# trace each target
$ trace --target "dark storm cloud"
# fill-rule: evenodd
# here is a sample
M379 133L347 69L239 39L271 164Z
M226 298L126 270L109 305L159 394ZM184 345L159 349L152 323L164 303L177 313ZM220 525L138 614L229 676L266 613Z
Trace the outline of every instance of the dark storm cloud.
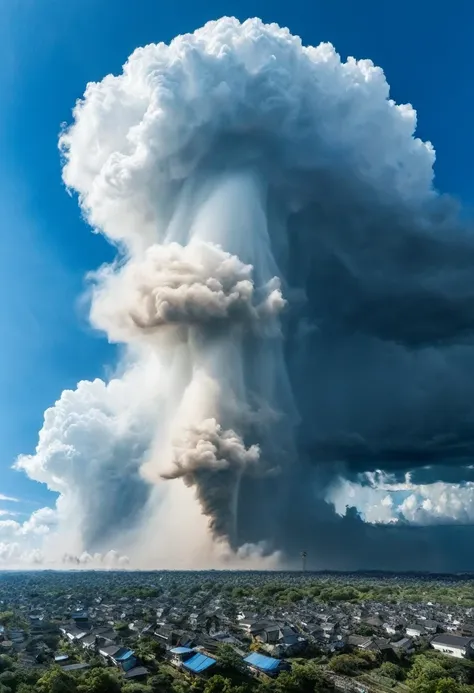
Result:
M474 239L470 223L462 223L450 201L433 200L425 214L383 204L377 195L366 190L351 203L354 187L338 186L327 196L319 199L302 223L293 222L296 237L288 275L304 290L307 300L301 311L308 327L302 336L294 329L287 354L293 385L302 418L300 430L301 451L321 464L346 463L349 474L373 469L404 470L430 465L459 466L459 481L474 452L474 383L468 376L474 367Z

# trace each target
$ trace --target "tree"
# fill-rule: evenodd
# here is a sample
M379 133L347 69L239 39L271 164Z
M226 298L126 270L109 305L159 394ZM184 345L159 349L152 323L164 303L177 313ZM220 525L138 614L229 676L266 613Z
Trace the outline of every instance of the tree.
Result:
M203 693L232 693L234 687L233 686L231 679L225 677L219 674L217 674L208 679L205 684Z
M355 631L355 634L369 637L375 634L376 633L376 629L371 626L370 625L365 623L361 623L357 628Z
M14 667L14 662L12 658L7 655L0 655L0 673L4 671L13 669Z
M454 679L447 677L439 679L436 683L435 693L459 693L460 687L458 683Z
M329 668L334 672L341 675L350 676L354 676L359 673L361 660L356 656L348 654L341 654L332 658L329 664Z
M79 685L78 689L80 693L121 693L121 686L115 674L105 669L98 668L89 670L83 677L83 682Z
M5 671L0 674L0 683L4 686L6 686L14 691L18 684L18 680L16 671Z
M317 693L330 690L330 686L324 677L321 669L312 662L307 664L294 664L292 668L291 672L282 672L271 686L271 691L275 693Z
M173 680L173 677L168 673L159 671L156 675L152 676L148 681L148 685L150 689L151 693L167 693L170 691Z
M118 621L114 624L114 628L118 633L119 631L122 635L124 634L129 630L128 625L129 624L123 621Z
M174 693L187 693L188 691L188 686L183 680L179 679L174 679L170 690Z
M242 658L234 649L230 644L223 644L219 646L216 654L217 660L217 664L221 670L225 672L240 671L244 671L244 666Z
M163 658L164 648L155 639L148 637L141 637L134 649L136 654L139 659L149 662Z
M52 668L41 677L36 684L38 693L76 693L78 689L74 678L66 672L63 671L58 668Z
M0 613L0 624L7 626L11 625L12 623L15 619L15 615L13 611L3 611L1 612Z
M438 681L448 678L448 673L445 666L450 666L449 662L445 662L446 657L439 660L425 654L414 656L412 666L407 678L407 683L413 693L436 693ZM450 679L455 683L454 679ZM449 691L445 693L453 693Z
M395 681L400 681L404 680L405 676L405 672L402 667L394 663L387 661L381 665L379 670L380 674Z
M36 693L36 689L33 685L25 683L20 683L20 684L17 689L16 693Z
M122 693L149 693L149 687L143 684L135 682L130 683L126 683L122 689Z

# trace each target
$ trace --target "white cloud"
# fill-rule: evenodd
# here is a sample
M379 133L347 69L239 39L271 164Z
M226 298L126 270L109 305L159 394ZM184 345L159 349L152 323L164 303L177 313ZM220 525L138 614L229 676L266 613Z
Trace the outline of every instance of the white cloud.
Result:
M139 476L139 467L150 442L150 427L158 415L159 389L153 371L153 364L147 363L147 370L140 366L132 367L122 379L113 379L107 384L100 380L80 382L76 390L64 391L55 406L47 410L35 454L22 456L16 461L16 468L23 470L33 479L46 484L51 490L60 494L57 504L57 515L66 533L56 551L66 550L79 555L86 549L113 549L113 535L118 529L133 523L145 506L147 498L147 483ZM27 524L27 531L42 534L53 518L42 509L33 514ZM103 538L106 546L100 546Z
M412 483L410 474L406 475L404 482L394 481L390 476L381 472L374 474L366 474L362 484L341 479L331 488L326 499L333 503L339 515L344 515L346 506L356 507L366 521L376 523L393 523L401 520L417 525L447 524L452 523L468 524L474 522L474 481L457 484L441 482L419 485Z
M222 133L265 133L264 141L274 144L280 175L285 161L292 172L300 167L316 170L327 165L328 159L377 187L412 200L426 197L432 188L434 153L431 146L413 137L417 115L410 105L396 105L389 97L389 88L382 70L369 60L343 62L329 42L315 47L303 47L300 39L274 24L266 25L254 18L241 24L232 17L210 22L194 33L176 37L170 44L150 44L132 53L119 76L108 75L102 82L88 84L83 100L76 105L73 126L62 134L60 145L65 158L64 181L80 194L81 203L92 223L114 240L125 240L130 246L144 248L161 240L159 231L164 231L177 182L189 179ZM185 235L191 209L181 209L180 218L171 220Z
M341 478L338 483L332 486L326 496L326 500L332 503L335 507L337 513L341 516L345 514L347 506L354 507L359 511L367 522L376 523L391 523L397 521L397 515L392 496L388 493L386 488L375 488L371 486L354 483Z
M57 513L53 508L44 507L32 513L30 517L22 523L14 520L0 520L0 563L24 565L32 563L37 564L43 561L43 548L45 536L56 528L57 520Z

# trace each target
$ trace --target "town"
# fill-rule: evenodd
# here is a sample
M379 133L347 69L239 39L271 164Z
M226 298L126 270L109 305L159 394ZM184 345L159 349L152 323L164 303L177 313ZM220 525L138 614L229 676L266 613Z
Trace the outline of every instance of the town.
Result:
M364 575L273 572L179 572L79 571L7 572L0 573L0 692L5 693L140 693L183 693L188 690L206 693L245 693L249 691L352 691L359 693L473 693L474 689L474 582L469 577Z

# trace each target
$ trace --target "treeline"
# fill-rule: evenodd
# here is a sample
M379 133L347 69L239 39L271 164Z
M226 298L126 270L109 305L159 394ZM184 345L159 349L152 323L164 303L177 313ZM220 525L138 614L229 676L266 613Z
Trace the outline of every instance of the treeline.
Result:
M474 606L474 585L468 582L446 585L424 581L417 583L395 583L383 584L372 581L368 582L346 582L316 579L312 581L306 581L300 586L289 585L285 583L270 583L263 586L254 586L251 582L228 590L230 597L234 599L240 599L246 597L253 597L263 604L267 603L273 605L294 603L305 599L322 603L343 602L355 603L369 601L374 601L384 603L417 603L430 601L434 603L467 607Z

